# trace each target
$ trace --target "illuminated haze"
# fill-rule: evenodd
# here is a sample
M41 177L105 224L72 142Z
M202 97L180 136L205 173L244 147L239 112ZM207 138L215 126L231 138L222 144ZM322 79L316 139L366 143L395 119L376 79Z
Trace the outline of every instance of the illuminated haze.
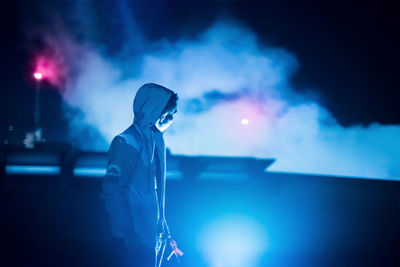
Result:
M300 65L294 54L282 48L268 47L261 45L254 32L242 25L231 20L220 20L193 40L182 39L174 42L162 41L152 45L153 49L146 50L122 62L118 56L107 56L99 49L77 42L67 51L78 51L74 62L76 73L68 79L63 95L68 104L81 110L84 116L70 116L71 129L79 130L81 125L89 125L96 128L108 143L119 133L128 127L133 120L132 101L137 89L144 83L153 82L161 84L179 93L179 110L171 127L167 130L165 138L168 146L173 154L204 155L251 156L276 159L270 170L278 171L396 179L400 177L400 126L385 126L375 123L366 127L359 125L345 128L339 125L329 111L311 98L297 92L291 87L290 80ZM79 143L85 143L86 147L106 150L103 139L86 138ZM242 119L248 119L248 124L241 124ZM131 43L129 48L141 50Z

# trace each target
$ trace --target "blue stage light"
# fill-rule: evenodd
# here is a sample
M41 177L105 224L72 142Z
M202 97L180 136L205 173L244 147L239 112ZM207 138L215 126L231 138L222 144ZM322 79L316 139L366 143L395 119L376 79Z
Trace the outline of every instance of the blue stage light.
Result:
M252 267L257 266L259 260L268 247L268 243L266 233L263 227L254 219L244 216L233 215L220 218L205 226L198 237L198 244L205 260L210 267Z

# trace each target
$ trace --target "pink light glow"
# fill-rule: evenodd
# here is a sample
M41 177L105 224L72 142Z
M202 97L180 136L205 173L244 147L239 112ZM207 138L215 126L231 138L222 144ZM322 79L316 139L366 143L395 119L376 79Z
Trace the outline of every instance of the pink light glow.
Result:
M34 78L38 80L40 80L44 77L43 76L41 73L37 72L34 73Z
M226 105L225 109L222 112L229 115L224 117L224 128L227 130L226 135L232 138L232 142L240 142L244 139L249 140L248 143L256 144L264 133L268 130L269 126L273 119L273 115L270 111L266 103L262 102L252 98L241 98Z
M66 69L65 64L63 58L59 57L55 54L51 55L47 55L47 53L43 53L43 54L36 57L34 65L34 77L38 80L44 79L52 85L53 85L55 89L62 90L65 81L66 75Z
M47 56L39 56L36 61L35 68L35 73L39 73L42 75L42 79L44 76L51 84L55 83L57 79L56 66L55 62L51 59L46 57Z

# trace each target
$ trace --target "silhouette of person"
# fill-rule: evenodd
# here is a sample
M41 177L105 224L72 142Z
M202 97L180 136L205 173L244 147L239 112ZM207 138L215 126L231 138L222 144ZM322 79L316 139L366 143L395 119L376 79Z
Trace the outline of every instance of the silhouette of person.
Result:
M171 90L157 84L151 83L142 86L137 92L133 102L134 120L132 125L113 139L109 151L109 157L106 174L103 183L103 191L101 196L104 200L106 210L109 214L114 242L113 246L114 252L113 266L133 266L144 267L161 266L166 246L168 242L177 258L183 254L177 246L170 233L165 216L166 155L166 151L163 133L173 121L173 117L177 110L178 95Z

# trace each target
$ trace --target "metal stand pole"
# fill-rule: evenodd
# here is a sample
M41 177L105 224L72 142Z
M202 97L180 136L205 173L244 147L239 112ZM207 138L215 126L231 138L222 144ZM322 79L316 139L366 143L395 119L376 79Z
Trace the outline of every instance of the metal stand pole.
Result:
M35 130L39 129L40 127L40 80L37 80L36 90L35 95L35 111L34 116Z

